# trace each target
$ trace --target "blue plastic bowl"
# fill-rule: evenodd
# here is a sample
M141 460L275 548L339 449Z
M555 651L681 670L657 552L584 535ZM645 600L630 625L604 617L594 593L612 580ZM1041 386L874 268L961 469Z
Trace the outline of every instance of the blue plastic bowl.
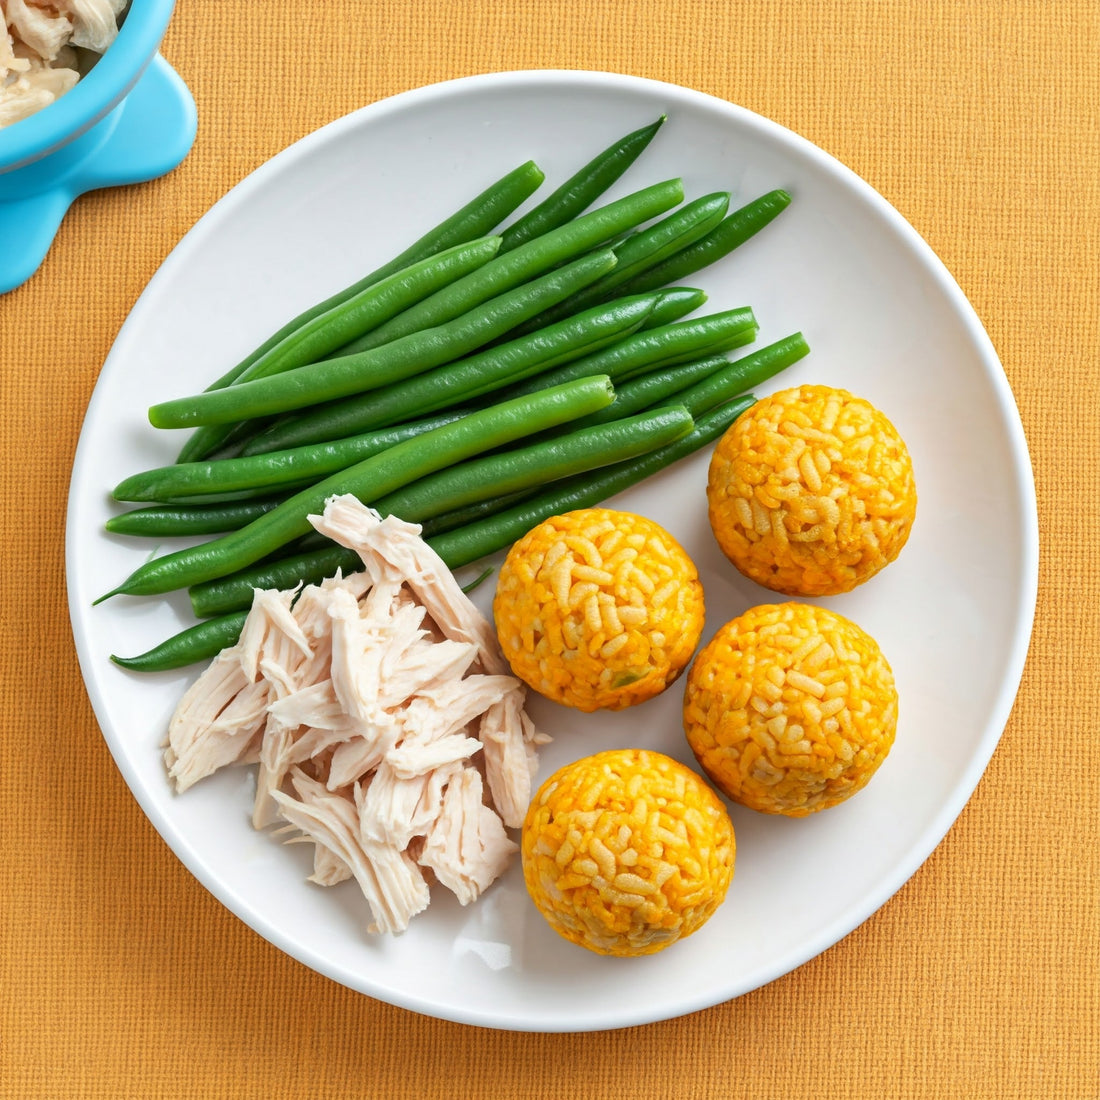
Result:
M132 0L115 41L84 77L57 101L23 120L0 129L0 238L6 245L0 252L0 294L24 282L39 267L69 206L78 195L96 188L134 183L155 178L177 166L192 146L197 128L194 102L184 83L157 53L174 9L174 0Z

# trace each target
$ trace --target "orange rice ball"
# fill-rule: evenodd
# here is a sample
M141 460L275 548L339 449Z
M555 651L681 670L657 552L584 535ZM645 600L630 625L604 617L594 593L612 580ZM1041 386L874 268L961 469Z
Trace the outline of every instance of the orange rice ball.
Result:
M604 751L561 768L541 786L528 809L521 837L523 874L530 897L550 925L567 940L603 955L634 956L654 953L699 929L723 902L733 875L735 852L733 827L726 808L708 784L693 771L664 754L634 749Z
M492 609L502 650L516 676L547 698L580 710L619 709L645 701L663 691L686 667L699 640L704 622L704 598L696 567L679 543L657 523L636 514L604 508L587 508L546 519L513 545L500 571Z
M791 596L825 596L846 592L869 579L897 557L909 537L917 502L912 463L906 446L892 423L870 403L843 390L822 386L800 386L764 398L738 418L717 443L710 462L707 491L709 519L719 546L741 573L766 588Z
M706 774L730 799L757 811L800 817L839 804L864 787L886 757L894 741L897 718L897 695L892 671L875 640L853 622L823 607L792 602L754 607L725 625L698 654L685 684L684 725L688 743Z

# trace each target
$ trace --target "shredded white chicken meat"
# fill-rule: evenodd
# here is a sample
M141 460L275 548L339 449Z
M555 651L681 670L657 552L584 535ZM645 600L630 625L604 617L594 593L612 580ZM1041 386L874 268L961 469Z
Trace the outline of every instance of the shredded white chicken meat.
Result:
M547 740L525 712L525 686L508 673L491 626L413 524L381 515L347 495L333 497L311 522L317 530L359 554L365 570L288 592L257 590L238 643L220 653L184 695L169 725L165 756L169 777L180 792L226 765L255 764L257 777L252 824L315 846L311 882L326 887L354 878L369 907L368 932L400 932L429 903L429 882L438 882L467 906L502 874L517 849L506 828L520 826L532 793L538 746Z
M3 18L0 30L0 127L19 121L49 105L74 87L95 57L104 53L117 37L119 20L129 0L0 0L0 14Z

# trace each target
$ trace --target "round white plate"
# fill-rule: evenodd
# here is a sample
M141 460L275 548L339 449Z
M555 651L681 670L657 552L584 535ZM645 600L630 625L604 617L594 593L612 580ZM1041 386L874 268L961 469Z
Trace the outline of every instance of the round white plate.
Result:
M259 934L313 969L366 994L422 1013L478 1025L537 1031L577 1031L642 1024L714 1005L765 984L825 950L883 905L930 854L969 798L1000 737L1022 673L1036 595L1037 525L1031 472L1018 414L995 351L956 283L918 235L875 191L823 152L762 117L700 93L642 79L599 73L540 71L479 76L408 92L339 119L276 156L231 191L188 234L153 278L121 330L93 394L76 455L68 514L67 563L71 614L83 675L110 750L145 814L198 880ZM760 322L759 345L801 329L813 351L766 389L813 381L846 387L884 409L911 446L920 499L914 534L898 561L858 591L827 602L875 635L895 669L901 700L896 748L867 789L845 805L798 822L732 809L738 840L736 876L725 905L702 931L656 956L635 960L600 958L557 938L529 904L517 865L476 904L464 910L443 890L400 938L365 935L365 906L352 883L328 890L308 885L309 845L286 846L249 826L253 769L229 769L178 797L168 787L159 749L168 718L195 670L153 675L125 673L107 657L141 652L191 622L185 598L94 600L150 555L146 542L105 535L109 488L130 472L171 461L182 437L150 428L144 411L153 402L197 391L292 315L388 259L502 173L532 157L548 174L539 198L598 150L664 112L669 118L655 141L608 197L679 175L689 197L729 188L735 206L778 186L793 194L792 206L759 236L690 282L709 292L707 311L751 304ZM699 455L616 500L661 522L683 542L700 567L709 607L704 641L727 619L775 596L738 576L716 550L707 526L704 492L707 455ZM625 714L584 716L538 701L531 709L555 742L543 752L540 776L590 751L629 745L658 749L693 764L683 741L679 687ZM476 597L487 612L493 586L485 584Z

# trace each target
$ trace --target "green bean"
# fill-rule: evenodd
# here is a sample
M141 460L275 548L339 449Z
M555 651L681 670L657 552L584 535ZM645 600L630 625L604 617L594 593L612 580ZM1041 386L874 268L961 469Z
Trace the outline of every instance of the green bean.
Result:
M311 529L308 515L322 511L328 496L348 493L370 501L434 471L595 410L612 401L613 389L607 376L598 376L476 412L392 447L330 477L297 494L243 528L204 543L155 558L138 568L116 588L97 599L96 603L118 594L146 595L167 592L227 574L254 563Z
M666 119L663 114L653 123L625 135L583 166L542 202L503 231L502 251L508 251L569 221L586 209L621 177L649 144Z
M662 351L660 343L655 342L651 345L641 340L629 348L624 348L622 360L613 366L615 379L620 382L632 380L652 370L688 362L700 357L729 352L752 342L756 339L759 329L751 310L747 308L740 310L732 310L691 319L667 327L666 335L668 339ZM738 314L747 314L752 319L740 329L736 327ZM593 366L599 368L593 355ZM648 333L635 334L642 337Z
M665 401L674 405L674 396L729 366L731 361L725 356L717 355L649 372L616 386L615 398L610 405L568 426L568 430L602 424L635 414ZM557 432L563 429L552 429Z
M142 654L129 658L112 655L110 659L116 664L133 671L147 672L177 669L202 660L208 660L238 641L248 614L248 610L239 610L214 618L210 618L180 632Z
M235 457L239 456L243 447L252 437L272 423L276 418L257 418L232 424L206 425L194 429L188 442L194 441L194 446L190 447L186 453L181 449L176 461L180 463Z
M639 330L649 329L668 324L681 319L707 302L707 294L700 289L683 287L667 287L648 292L653 295L654 304L652 310ZM512 341L522 334L520 330L528 327L524 325L496 340L488 344L487 348L496 347ZM597 305L612 305L614 302L637 296L629 295L615 295ZM582 311L571 312L566 316L573 316Z
M656 295L626 297L590 310L508 343L498 343L485 350L367 393L313 407L294 417L282 419L246 446L245 454L260 455L272 448L298 447L379 428L479 398L531 373L546 371L605 347L637 330L655 305Z
M749 395L711 411L698 421L692 431L678 441L631 460L555 483L544 492L502 512L494 514L478 522L431 537L426 541L452 569L457 569L503 549L545 519L572 510L599 505L646 478L694 453L715 440L748 408L755 404L755 398Z
M289 496L317 482L318 477L311 477L292 479L288 477L277 484L234 490L218 491L212 486L189 493L184 491L177 494L165 493L154 496L147 494L139 499L137 494L141 491L126 491L116 499L126 502L141 503L150 502L176 508L197 508L230 507L236 505L244 505L269 497L274 493L280 496ZM139 478L159 471L146 471L134 476ZM180 464L186 468L193 464Z
M620 286L620 293L638 293L678 281L720 260L760 231L780 214L790 204L791 196L784 190L773 190L731 213L710 233L653 267L635 276Z
M166 428L205 423L224 423L299 409L387 385L457 359L510 329L519 321L558 301L606 271L615 263L613 253L606 251L586 255L513 290L504 293L453 320L407 336L376 349L299 368L270 377L155 405L148 412L153 426Z
M483 237L440 252L386 277L301 326L239 375L234 384L254 378L264 377L318 361L354 338L388 320L442 288L479 269L494 258L499 248L500 237Z
M648 329L671 323L682 318L700 308L707 302L708 295L700 289L683 287L662 288L653 310L641 328Z
M122 501L175 503L208 495L250 490L253 495L268 494L291 485L305 486L399 443L458 419L471 410L452 408L443 412L376 431L366 432L331 442L291 448L253 456L175 464L143 471L124 479L112 492L114 499Z
M335 355L345 356L365 351L454 318L592 249L605 247L607 242L623 231L673 207L683 199L683 185L678 178L645 188L581 216L494 259L469 275L454 282L338 350Z
M454 508L435 516L424 519L421 523L422 533L424 538L471 523L535 495L541 490L542 486L535 485L529 488L479 501L459 508Z
M809 347L801 333L797 333L756 350L691 385L674 392L663 399L662 404L686 406L693 416L706 412L750 389L754 389L809 353Z
M480 456L434 473L369 503L383 515L392 514L412 522L422 522L456 508L514 492L640 455L675 441L695 426L686 410L670 406L522 446Z
M445 530L507 507L553 481L631 458L670 444L693 429L692 419L683 409L665 408L545 441L474 458L418 480L380 498L365 501L383 515L392 514L424 526L425 532ZM313 554L296 554L189 587L189 594L195 615L204 618L249 606L253 588L290 588L300 582L312 584L335 571L361 567L328 546ZM432 526L433 519L445 522Z
M397 256L367 277L375 281L404 268L419 260L457 244L490 234L539 188L545 177L541 169L532 161L527 161L493 183L460 209L430 230ZM362 288L361 280L350 289L353 293Z
M618 262L610 272L562 302L519 326L514 334L522 334L608 299L616 289L646 270L657 265L707 234L721 222L727 210L730 196L728 192L716 192L690 202L655 224L633 234L614 249Z
M544 179L544 174L533 161L528 161L497 180L463 207L430 230L397 256L354 283L297 315L208 388L215 389L229 385L258 358L265 354L302 325L391 274L448 248L487 235L534 193ZM179 454L181 462L206 457L211 451L203 449L203 441L189 439Z
M730 192L718 191L695 199L656 223L637 232L627 239L615 250L618 262L615 270L593 285L593 292L588 300L593 301L626 283L628 279L648 269L703 237L722 221L728 211Z
M203 505L156 505L127 511L109 518L104 525L106 530L114 534L148 537L172 537L222 533L238 529L247 523L272 510L285 498L273 497Z
M624 381L641 373L742 346L756 337L757 325L751 309L744 307L640 331L601 351L509 387L498 396L512 397L535 392L543 385L555 385L593 373L607 373L615 382Z
M375 282L339 304L305 322L238 373L231 385L237 386L254 379L267 377L316 362L357 336L379 325L443 287L481 267L497 254L500 237L484 237L440 252ZM215 453L236 434L233 424L200 427L200 437L191 441L189 452Z

